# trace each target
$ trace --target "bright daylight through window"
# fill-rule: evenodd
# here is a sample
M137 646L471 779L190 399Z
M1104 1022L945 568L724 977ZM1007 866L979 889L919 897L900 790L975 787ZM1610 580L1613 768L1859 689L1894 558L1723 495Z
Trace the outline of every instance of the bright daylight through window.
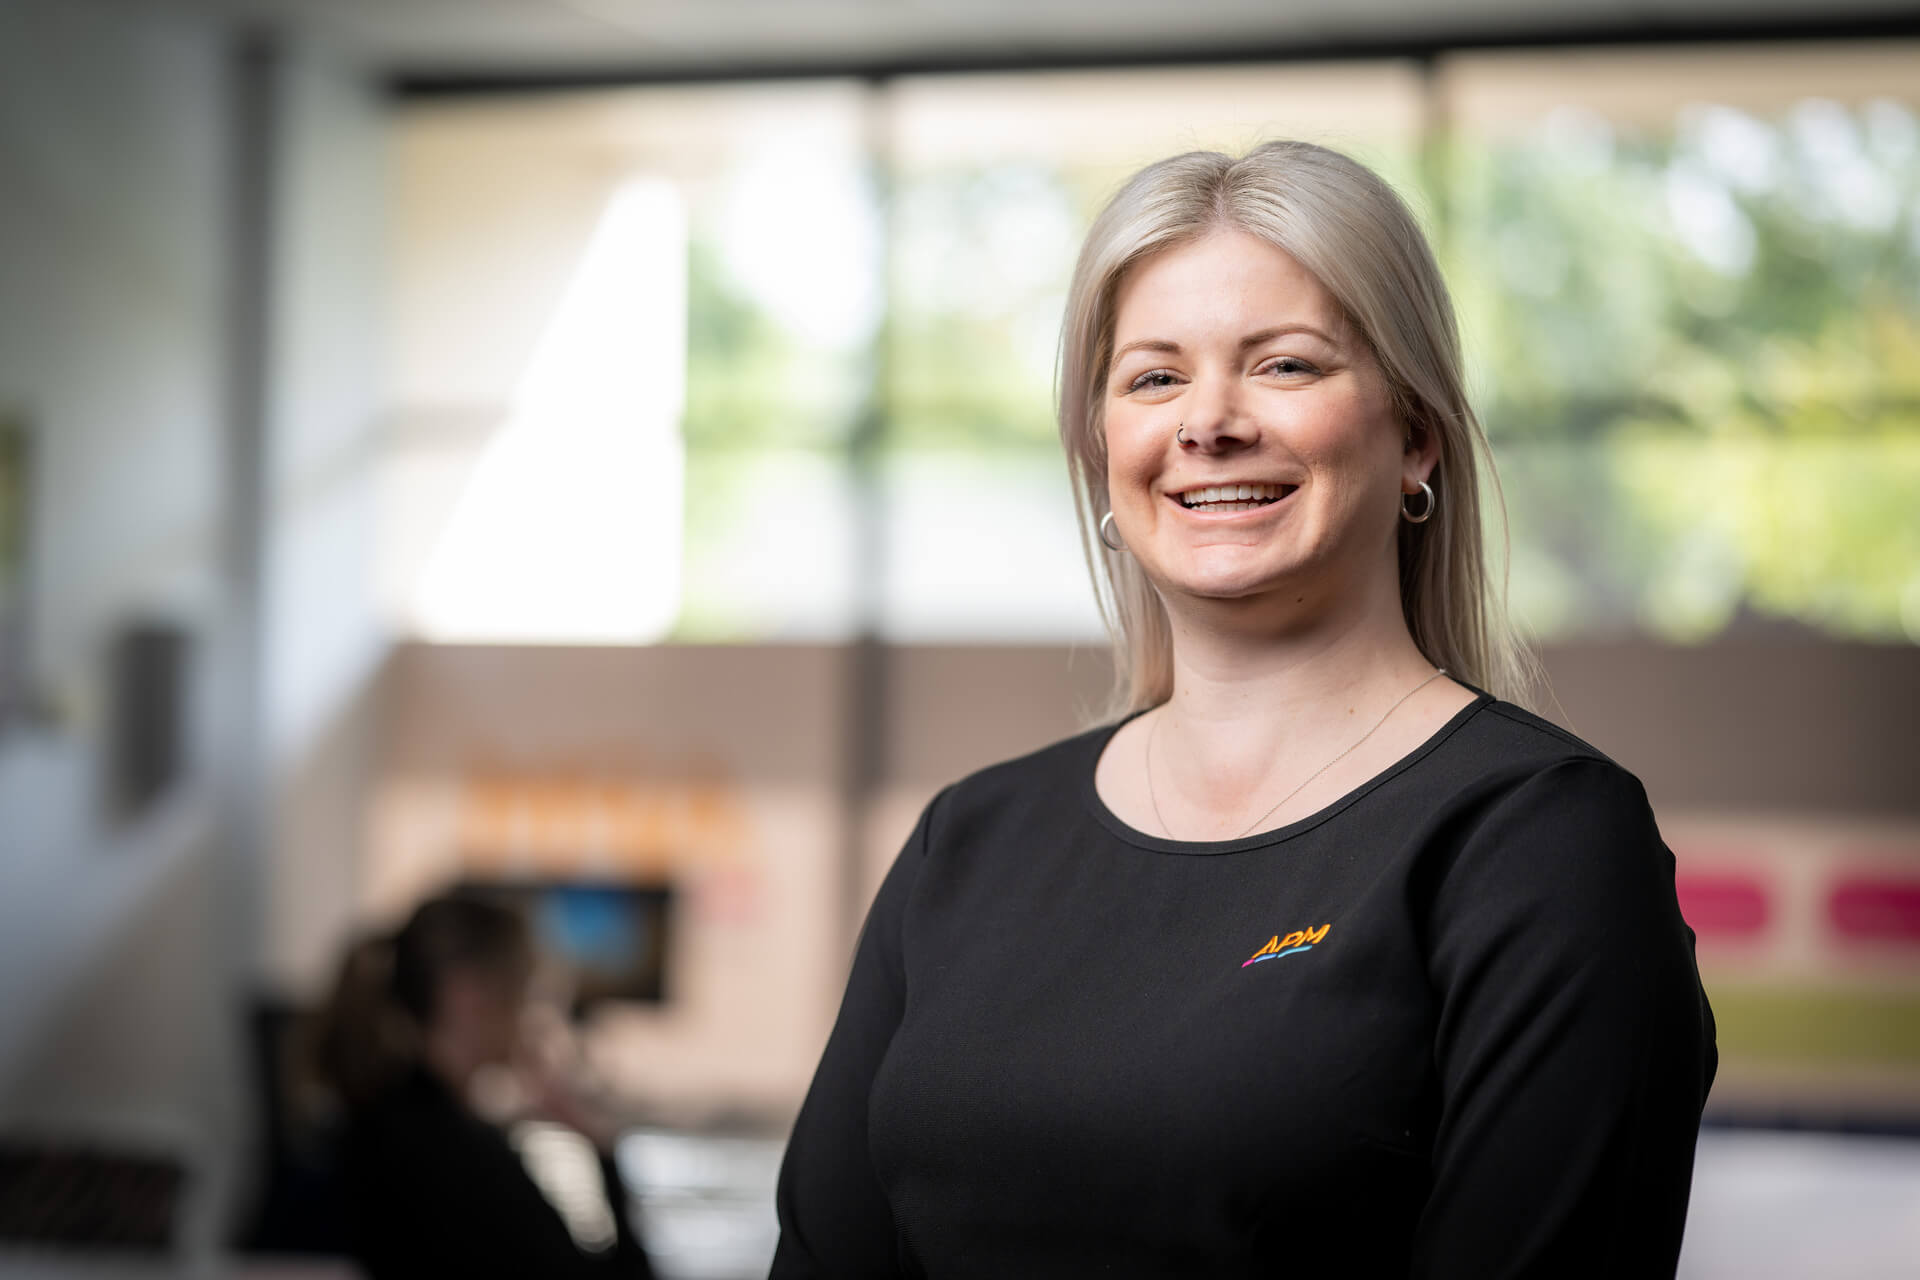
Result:
M1434 230L1462 315L1475 392L1508 484L1515 611L1541 639L1635 631L1687 643L1741 628L1800 628L1853 639L1920 639L1920 118L1895 53L1852 50L1821 59L1774 52L1456 56L1425 80L1405 63L905 78L877 86L831 81L626 90L408 108L400 128L396 407L382 576L389 608L411 634L440 639L615 641L831 639L865 631L900 640L1083 639L1099 634L1050 413L1057 328L1074 243L1114 182L1145 160L1186 147L1241 149L1267 136L1303 136L1351 150L1394 180Z

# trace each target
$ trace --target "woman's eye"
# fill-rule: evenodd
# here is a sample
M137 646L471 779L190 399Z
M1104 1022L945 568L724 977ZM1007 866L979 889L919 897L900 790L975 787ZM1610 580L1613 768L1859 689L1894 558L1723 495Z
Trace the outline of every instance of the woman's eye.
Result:
M1279 357L1266 366L1266 372L1288 375L1318 372L1313 365L1296 357Z
M1174 383L1174 375L1167 370L1152 370L1138 376L1129 385L1128 390L1133 391L1166 387Z

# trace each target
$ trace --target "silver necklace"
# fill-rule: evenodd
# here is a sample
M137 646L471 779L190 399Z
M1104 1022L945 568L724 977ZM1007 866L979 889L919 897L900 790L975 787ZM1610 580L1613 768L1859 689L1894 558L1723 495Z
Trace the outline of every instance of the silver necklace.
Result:
M1251 833L1269 816L1294 796L1365 742L1406 701L1432 681L1446 674L1445 670L1436 668L1431 674L1405 693L1358 739L1322 766L1257 817L1241 832L1230 838L1239 839ZM1150 800L1156 819L1169 839L1176 839L1161 812L1153 782L1152 769L1153 743L1160 721L1157 716L1150 728L1146 751L1146 772Z

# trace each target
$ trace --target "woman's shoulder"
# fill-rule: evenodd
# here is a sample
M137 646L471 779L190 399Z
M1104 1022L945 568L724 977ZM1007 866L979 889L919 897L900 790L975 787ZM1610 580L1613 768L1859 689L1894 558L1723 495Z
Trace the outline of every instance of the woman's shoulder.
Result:
M1091 784L1092 770L1105 743L1118 726L1108 721L1020 754L979 767L942 787L927 806L923 820L930 824L932 835L988 819L1018 821L1030 811L1045 810L1057 816L1064 800L1069 800Z
M387 1161L407 1155L435 1156L458 1150L469 1158L477 1151L506 1150L505 1139L501 1132L468 1109L447 1086L432 1077L425 1069L415 1064L389 1083L387 1087L351 1110L348 1117L348 1138L353 1146Z
M1401 780L1402 812L1418 812L1435 837L1427 852L1450 864L1459 858L1496 864L1511 856L1522 860L1529 873L1566 876L1580 862L1616 864L1628 847L1643 849L1654 866L1670 865L1647 791L1639 777L1596 745L1534 711L1485 695L1452 728L1428 760Z
M1054 788L1079 782L1082 772L1091 770L1104 743L1118 727L1117 722L1107 722L1088 728L1016 756L985 765L959 778L948 789L957 800L993 802L1039 788Z
M1433 783L1449 820L1450 837L1437 843L1447 862L1458 871L1475 865L1510 887L1536 880L1543 895L1562 902L1582 896L1575 887L1599 901L1630 887L1635 893L1672 874L1672 856L1661 839L1646 788L1633 772L1581 737L1525 708L1489 698L1459 735L1450 764Z
M1627 780L1638 786L1638 780L1626 767L1591 742L1534 711L1503 699L1487 696L1471 708L1448 744L1455 769L1480 775L1511 786L1541 774Z

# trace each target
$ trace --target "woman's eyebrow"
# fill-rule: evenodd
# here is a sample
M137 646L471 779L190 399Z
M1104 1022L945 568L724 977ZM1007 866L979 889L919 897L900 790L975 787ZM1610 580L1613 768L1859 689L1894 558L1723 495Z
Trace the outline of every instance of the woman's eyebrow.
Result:
M1240 340L1239 346L1242 350L1263 344L1277 337L1298 333L1307 334L1318 338L1330 346L1339 345L1332 336L1314 325L1303 323L1289 323L1270 327L1248 335Z
M1178 343L1165 339L1142 339L1127 344L1118 348L1114 353L1114 359L1134 351L1149 351L1172 354L1179 354L1182 349Z
M1247 335L1239 341L1238 346L1243 351L1288 334L1300 333L1315 337L1331 346L1338 346L1337 341L1322 329L1308 323L1288 323L1269 327ZM1115 360L1131 352L1138 351L1178 354L1183 350L1180 344L1169 339L1149 338L1131 342L1120 347L1114 353Z

